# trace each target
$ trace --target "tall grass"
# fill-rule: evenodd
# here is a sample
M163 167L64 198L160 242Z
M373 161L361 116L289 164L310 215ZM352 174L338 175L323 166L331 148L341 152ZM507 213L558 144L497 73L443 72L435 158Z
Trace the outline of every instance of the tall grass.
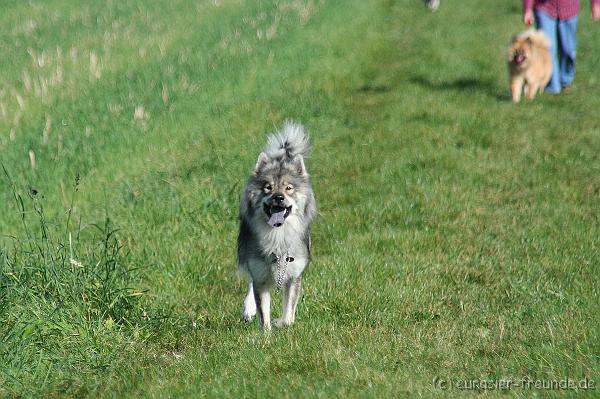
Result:
M0 335L1 393L46 392L49 386L61 391L61 386L65 388L64 394L80 394L85 388L76 383L85 375L110 366L117 353L142 345L151 334L148 315L140 301L144 292L139 289L139 271L128 264L126 251L118 238L118 230L108 217L100 223L84 223L81 219L72 220L72 211L78 189L78 178L73 185L71 207L55 220L48 219L44 211L44 200L35 189L21 190L12 182L5 168L3 178L11 187L14 201L20 215L21 226L16 236L6 237L0 251Z

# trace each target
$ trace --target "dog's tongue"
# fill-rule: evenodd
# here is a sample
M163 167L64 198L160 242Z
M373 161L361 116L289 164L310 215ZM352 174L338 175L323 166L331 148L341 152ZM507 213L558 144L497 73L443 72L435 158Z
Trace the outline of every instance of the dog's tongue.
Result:
M516 55L514 59L517 64L519 64L523 62L525 57L524 56L519 54L520 55Z
M284 224L286 210L284 208L282 211L274 213L271 214L270 218L267 223L273 227L279 227Z

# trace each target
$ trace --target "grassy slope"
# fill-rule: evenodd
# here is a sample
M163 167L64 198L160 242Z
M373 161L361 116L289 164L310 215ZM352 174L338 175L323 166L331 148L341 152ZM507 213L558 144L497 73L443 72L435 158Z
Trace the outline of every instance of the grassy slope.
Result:
M509 36L518 30L518 9L509 0L484 9L445 3L437 14L428 14L417 1L339 2L296 1L218 2L152 4L112 3L107 7L74 7L66 0L31 6L15 3L0 20L6 57L0 64L4 79L0 97L8 115L1 120L0 156L24 198L29 185L41 192L25 206L43 203L54 242L65 243L64 225L76 174L82 175L71 218L84 226L79 250L88 274L72 275L48 261L60 273L45 280L29 276L30 285L13 283L12 269L27 264L27 250L5 237L5 258L3 284L13 288L3 299L0 315L3 321L27 320L7 330L4 374L6 392L51 392L62 394L226 395L334 395L378 396L412 391L431 394L433 377L598 377L600 321L597 316L599 167L598 81L593 72L600 50L593 40L599 27L582 18L576 92L516 106L508 103L503 55ZM265 135L288 116L306 122L316 145L310 164L321 211L314 230L315 258L307 277L296 327L264 337L255 326L238 322L244 283L233 274L237 195ZM82 284L92 296L97 279L92 267L95 259L116 260L131 272L111 280L112 295L80 303L68 294L69 283ZM48 67L33 67L25 48L55 53L60 45L65 78L42 95L26 87L24 73L50 79L60 56ZM102 258L102 237L91 233L90 223L103 220L107 214L116 226L124 254ZM0 186L4 234L21 236L19 214L8 185ZM90 71L90 52L100 58L100 77ZM15 121L18 93L26 103L21 117ZM31 173L27 152L36 152L37 170ZM135 107L143 106L149 117L134 120ZM48 119L52 122L47 145L41 136ZM53 291L47 285L63 278L66 283ZM39 217L32 211L28 221L35 227Z

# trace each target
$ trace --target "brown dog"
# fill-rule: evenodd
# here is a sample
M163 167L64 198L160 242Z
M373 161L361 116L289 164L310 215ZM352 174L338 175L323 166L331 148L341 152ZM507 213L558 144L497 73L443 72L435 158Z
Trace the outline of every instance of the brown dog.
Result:
M550 51L550 44L548 39L542 31L537 31L532 29L524 32L514 37L508 52L508 66L510 78L510 86L513 102L519 102L521 97L521 93L523 89L527 99L533 99L538 91L542 91L550 80L552 71L552 63Z

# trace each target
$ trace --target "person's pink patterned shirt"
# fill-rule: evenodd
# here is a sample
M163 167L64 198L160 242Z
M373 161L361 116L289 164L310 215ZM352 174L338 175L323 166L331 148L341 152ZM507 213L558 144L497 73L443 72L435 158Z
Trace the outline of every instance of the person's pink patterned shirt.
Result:
M580 8L580 0L523 0L524 10L530 10L534 9L539 11L543 11L552 17L562 20L569 19L578 15ZM600 6L600 0L591 0L592 5Z

